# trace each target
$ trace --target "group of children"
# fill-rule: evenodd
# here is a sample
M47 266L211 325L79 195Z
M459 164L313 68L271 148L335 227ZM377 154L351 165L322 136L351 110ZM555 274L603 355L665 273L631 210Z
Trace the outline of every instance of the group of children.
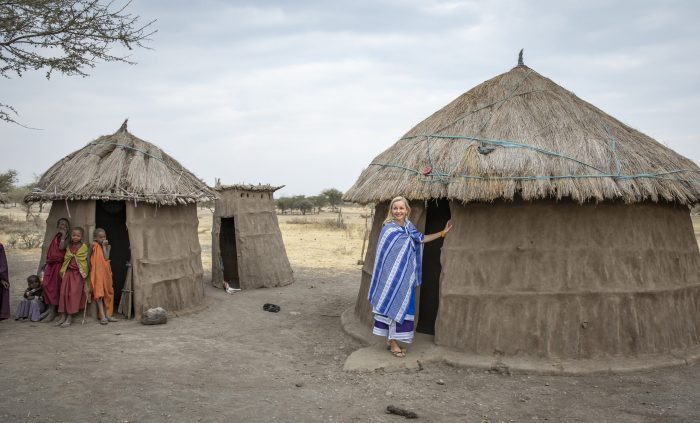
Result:
M84 231L80 226L70 229L70 222L62 217L57 223L58 231L47 248L46 260L40 271L41 277L33 274L27 278L28 287L25 291L15 314L15 320L25 320L51 322L60 317L55 325L63 328L71 326L75 314L86 307L91 298L96 304L101 325L118 321L112 317L114 296L109 256L111 247L107 239L105 230L97 227L93 232L94 240L90 246L83 243Z

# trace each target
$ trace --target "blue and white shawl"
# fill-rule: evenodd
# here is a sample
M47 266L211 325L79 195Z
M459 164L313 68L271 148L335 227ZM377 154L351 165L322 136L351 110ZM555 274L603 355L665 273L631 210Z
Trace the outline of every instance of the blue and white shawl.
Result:
M421 285L422 242L424 237L408 219L404 227L394 222L385 223L380 233L372 278L369 291L368 297L375 313L386 316L399 323L403 323L415 287Z

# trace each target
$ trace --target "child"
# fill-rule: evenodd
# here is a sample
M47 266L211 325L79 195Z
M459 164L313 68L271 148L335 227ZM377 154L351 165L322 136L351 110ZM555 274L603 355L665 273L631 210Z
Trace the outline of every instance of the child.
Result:
M59 321L54 325L64 328L71 326L73 314L77 313L80 309L82 304L86 304L85 289L85 282L88 276L88 247L82 241L84 230L80 227L76 227L71 230L70 237L71 241L66 251L63 264L59 273L62 279L60 290L58 309L61 316Z
M113 311L113 300L114 294L113 290L112 273L109 258L111 247L108 242L105 230L97 227L94 231L94 241L91 246L90 263L90 286L93 300L96 302L98 309L98 318L101 318L100 323L104 325L109 323L118 321L112 317Z
M64 260L66 251L69 241L69 232L70 224L68 220L64 218L60 218L57 222L57 227L58 231L52 239L47 250L45 263L41 269L39 274L43 273L42 281L44 302L47 306L47 310L41 315L41 322L48 323L53 321L57 315L57 307L59 303L61 280L59 273L62 264Z
M23 295L23 297L18 305L15 316L15 320L31 320L32 322L36 322L40 320L40 316L44 306L42 297L43 291L40 279L37 275L32 275L27 278L27 284L28 286Z

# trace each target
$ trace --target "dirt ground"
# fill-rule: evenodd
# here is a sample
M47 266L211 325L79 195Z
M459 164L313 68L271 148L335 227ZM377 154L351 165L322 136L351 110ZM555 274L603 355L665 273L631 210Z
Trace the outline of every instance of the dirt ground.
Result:
M63 330L48 324L12 321L0 321L0 421L5 422L347 422L399 422L404 418L383 413L388 404L416 411L421 421L438 422L694 422L700 421L700 364L628 374L602 374L573 377L499 373L429 364L419 371L354 373L341 370L347 355L363 346L342 332L339 314L353 303L359 286L360 271L358 267L366 209L343 210L347 229L331 229L326 221L337 216L329 213L311 217L279 216L296 283L282 288L247 291L229 295L206 284L208 306L201 311L170 319L165 326L145 326L129 320L102 326L93 320ZM37 269L39 250L8 249L14 309L25 284L23 279ZM207 283L210 269L211 215L207 210L200 211L200 235ZM278 314L262 311L263 303L276 303L282 308ZM700 233L700 225L695 221L696 233Z

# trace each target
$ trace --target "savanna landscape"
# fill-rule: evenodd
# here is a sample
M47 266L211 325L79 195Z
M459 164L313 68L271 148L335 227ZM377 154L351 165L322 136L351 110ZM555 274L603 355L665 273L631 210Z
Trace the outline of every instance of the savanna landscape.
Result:
M102 327L95 318L62 330L49 324L8 320L0 323L0 366L4 375L0 420L16 422L196 422L259 421L304 422L388 422L404 420L401 416L384 414L388 404L415 412L422 422L521 422L544 421L567 422L690 422L700 420L700 367L696 364L633 373L559 376L507 372L497 369L461 368L439 363L423 363L418 367L368 372L345 372L342 365L350 354L365 345L343 332L339 315L355 301L360 277L360 257L368 208L343 206L341 226L336 213L277 215L296 282L285 287L228 293L210 286L211 209L199 208L199 230L205 276L206 301L200 308L171 316L166 325L144 326L136 321L120 321ZM11 280L12 310L23 292L26 276L37 271L40 248L24 248L19 241L7 249ZM40 230L45 212L34 211L28 220L20 207L0 207L1 240L6 245L22 231ZM263 303L279 304L280 313L263 312ZM700 219L693 217L696 237L700 234Z

